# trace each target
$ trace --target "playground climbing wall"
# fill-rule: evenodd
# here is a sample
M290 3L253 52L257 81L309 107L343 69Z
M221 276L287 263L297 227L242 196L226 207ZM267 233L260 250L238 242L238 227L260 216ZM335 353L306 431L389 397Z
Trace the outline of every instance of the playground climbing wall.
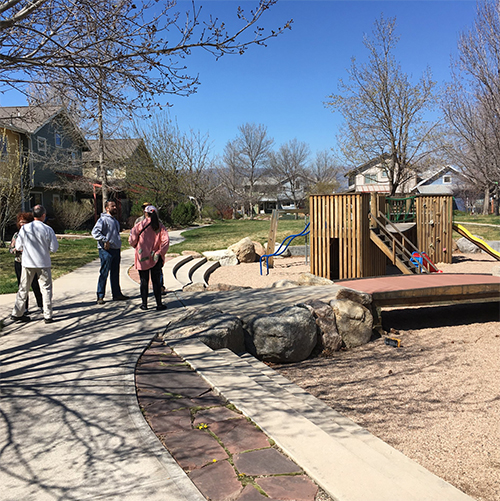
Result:
M425 252L434 263L452 263L453 200L453 196L425 196L421 195L416 197L417 248Z

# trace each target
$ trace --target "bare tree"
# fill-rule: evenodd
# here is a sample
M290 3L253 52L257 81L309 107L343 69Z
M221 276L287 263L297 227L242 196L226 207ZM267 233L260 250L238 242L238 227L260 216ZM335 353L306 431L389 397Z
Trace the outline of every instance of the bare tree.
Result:
M106 128L111 112L118 110L121 115L130 116L139 108L147 109L164 104L157 101L165 94L188 95L196 90L199 77L189 75L183 62L193 49L202 48L219 57L226 54L241 54L252 44L265 45L266 41L290 27L290 22L275 30L265 30L257 24L263 13L275 4L277 0L260 0L256 8L247 13L238 7L234 23L203 15L204 11L193 2L183 17L175 8L175 2L151 0L49 0L4 0L0 5L0 85L12 86L21 91L28 82L49 83L63 95L69 90L79 99L96 123L103 199L108 196L108 185L104 163L104 140L110 135Z
M491 192L496 194L495 212L498 216L500 192L499 187L500 175L500 4L497 0L481 0L478 4L476 19L471 29L462 33L458 41L459 57L454 63L453 79L447 88L446 98L443 102L443 110L450 132L450 141L447 145L449 154L453 162L457 165L482 188L485 194L483 212L488 213L488 205Z
M153 162L146 160L130 167L127 173L127 183L131 193L141 193L160 209L164 217L170 214L174 204L182 199L180 178L182 167L179 160L180 156L179 150L180 146L180 132L177 124L172 121L167 113L154 116L147 124L135 124L134 135L143 139L147 150Z
M116 75L115 87L104 89L103 100L113 100L114 92L122 90L122 81L133 87L137 96L149 102L153 99L151 93L151 84L164 93L188 93L193 91L198 77L188 75L183 60L194 48L202 48L219 57L225 54L241 54L252 44L265 45L270 38L277 36L291 26L291 20L275 30L265 30L257 24L262 15L278 0L259 0L255 9L247 13L238 7L236 11L237 20L233 23L215 18L191 1L191 7L181 15L174 1L133 0L118 0L111 2L107 0L0 0L0 84L20 91L26 84L60 81L61 72L71 81L91 76L91 81L97 82L94 72L103 75ZM80 95L93 97L97 89L88 85L78 91ZM103 47L113 47L114 51L103 53ZM95 58L96 50L104 56Z
M229 141L225 148L223 158L224 168L220 173L226 188L232 193L234 202L243 205L249 212L251 218L253 218L253 206L258 202L260 194L257 188L269 165L269 159L274 140L268 136L266 127L261 124L248 123L238 127L239 134L233 141Z
M211 152L211 143L208 134L203 135L198 131L189 130L189 133L180 134L179 143L179 163L181 171L180 182L181 191L196 205L199 219L202 215L203 206L207 197L214 188L210 174L213 169L213 160Z
M314 161L306 171L306 176L308 184L308 192L311 194L331 194L338 190L342 182L342 178L345 169L341 168L331 152L327 150L318 151Z
M307 181L308 175L307 169L310 152L308 145L306 143L298 141L294 139L280 146L279 150L271 155L271 174L280 185L280 191L293 202L297 209L304 200L306 196L305 186Z
M2 246L5 239L5 231L8 225L14 222L18 211L21 206L22 200L29 198L29 170L28 157L24 155L22 145L13 142L9 143L6 130L0 130L0 171L0 246Z
M433 90L436 84L432 79L430 69L426 69L419 81L414 84L395 59L393 53L399 39L396 33L396 18L386 19L382 16L374 25L372 37L365 36L364 45L369 53L368 63L358 63L354 57L348 73L349 82L339 81L339 94L332 95L326 105L341 113L345 120L338 137L341 152L347 164L354 167L372 160L379 159L387 174L390 185L390 194L394 195L398 187L406 182L418 168L420 163L432 152L434 125L423 121L424 113L431 108L434 103Z

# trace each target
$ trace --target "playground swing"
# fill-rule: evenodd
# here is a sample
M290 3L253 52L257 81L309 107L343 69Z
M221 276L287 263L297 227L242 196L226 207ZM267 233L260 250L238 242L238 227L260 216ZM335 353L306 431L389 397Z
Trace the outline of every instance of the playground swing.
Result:
M260 275L262 275L262 263L265 257L266 263L266 268L267 272L266 275L270 274L269 273L269 258L278 256L282 254L286 251L290 244L296 237L305 236L309 235L309 229L310 223L307 223L304 229L301 233L293 235L288 236L283 240L278 248L274 253L261 256L260 261Z

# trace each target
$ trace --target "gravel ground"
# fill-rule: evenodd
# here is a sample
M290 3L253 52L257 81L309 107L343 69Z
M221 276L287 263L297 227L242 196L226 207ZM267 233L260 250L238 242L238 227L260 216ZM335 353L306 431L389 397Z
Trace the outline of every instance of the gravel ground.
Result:
M291 380L439 476L479 501L500 501L500 312L497 302L483 305L463 305L392 310L383 312L383 323L386 330L393 329L393 335L402 340L401 348L391 348L380 339L353 350L339 352L332 358L313 358L297 364L272 366ZM260 276L258 263L219 268L210 278L210 283L225 283L255 287L264 287L284 278L292 279L309 268L301 257L276 260L276 266L268 276ZM451 265L441 264L439 268L448 273L500 273L499 263L486 254L456 254Z

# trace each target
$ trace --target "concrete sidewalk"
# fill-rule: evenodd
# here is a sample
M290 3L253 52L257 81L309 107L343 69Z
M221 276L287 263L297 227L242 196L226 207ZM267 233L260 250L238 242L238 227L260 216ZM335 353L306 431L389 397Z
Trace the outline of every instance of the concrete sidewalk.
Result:
M40 313L29 324L8 324L0 338L1 401L0 414L0 501L79 500L95 499L196 501L205 499L148 426L138 407L134 375L136 362L155 336L163 332L167 324L185 313L185 306L211 310L215 307L244 319L255 312L273 311L287 304L296 304L308 297L328 299L336 286L196 294L177 296L172 292L163 298L169 307L166 311L140 310L139 286L128 277L127 271L133 262L133 249L122 252L121 283L123 292L132 298L128 301L108 301L102 306L96 305L96 289L99 267L97 260L54 282L54 324L44 324ZM464 501L470 498L421 467L305 392L252 359L238 359L233 353L213 352L201 343L179 342L173 339L166 341L207 383L258 425L294 461L334 498L343 501L399 499ZM0 295L0 319L10 315L15 300L13 295Z
M100 261L95 261L55 281L54 286L54 324L44 324L41 314L33 315L31 323L7 325L0 338L1 402L0 417L0 500L76 500L93 499L160 500L188 501L204 499L182 470L152 433L140 412L135 393L134 368L138 357L171 316L173 307L181 307L167 295L169 310L162 312L139 310L139 287L128 278L126 271L133 262L133 249L122 252L121 283L123 292L133 298L128 301L110 301L101 306L96 305L96 287ZM0 318L8 317L11 312L15 295L0 295Z

